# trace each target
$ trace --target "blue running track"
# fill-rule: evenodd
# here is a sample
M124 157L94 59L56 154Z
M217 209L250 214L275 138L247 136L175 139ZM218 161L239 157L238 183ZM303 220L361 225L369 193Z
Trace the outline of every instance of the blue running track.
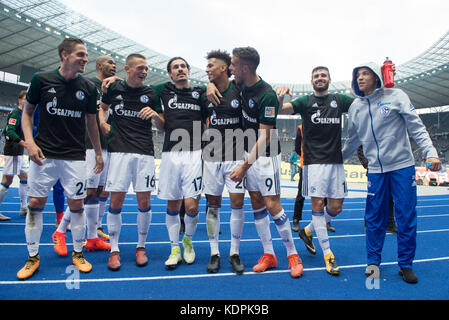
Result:
M315 257L307 252L301 239L294 233L295 244L305 266L302 278L292 279L289 273L286 251L273 222L271 228L278 264L276 268L261 274L252 273L252 266L256 264L263 252L254 224L249 199L245 199L245 223L240 250L241 258L247 270L241 277L234 274L227 259L230 245L230 231L229 227L230 209L229 198L223 198L221 217L220 251L222 256L221 267L217 274L209 274L206 270L210 252L205 222L205 199L201 198L199 224L194 239L197 260L191 265L182 264L174 271L165 270L164 263L171 251L165 224L165 203L152 195L153 215L146 246L149 264L141 269L135 265L135 250L137 237L136 218L137 207L135 194L128 194L122 211L123 223L120 241L122 267L117 273L107 270L108 252L85 252L85 258L94 265L91 273L78 276L71 266L71 256L60 257L54 252L51 237L55 229L55 215L51 195L44 211L44 226L40 249L41 265L38 272L30 279L23 281L16 280L16 273L25 263L27 256L24 232L25 218L18 215L19 201L17 189L11 188L7 197L0 207L0 211L13 219L0 223L0 256L2 260L0 275L0 300L151 300L324 300L449 300L449 195L418 196L418 227L417 248L414 269L419 278L418 285L406 284L398 275L396 235L387 235L383 252L380 280L375 283L365 277L365 239L363 218L365 202L363 198L346 198L343 211L332 223L338 232L329 234L332 249L342 272L338 277L327 274L318 241L314 239L317 250ZM281 203L292 221L294 199L284 197ZM310 200L306 200L304 210L302 227L311 220ZM72 248L70 232L67 240L69 252Z

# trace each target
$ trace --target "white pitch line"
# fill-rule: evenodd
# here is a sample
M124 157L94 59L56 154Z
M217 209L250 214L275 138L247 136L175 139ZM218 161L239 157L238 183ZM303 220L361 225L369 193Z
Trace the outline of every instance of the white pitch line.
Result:
M195 274L187 275L165 276L141 277L114 278L90 279L43 280L9 281L0 281L0 285L28 285L51 284L63 284L65 283L73 285L75 283L119 282L140 281L169 280L183 279L200 278L223 277L236 276L236 273L216 273L214 274ZM242 276L258 275L273 274L277 274L290 272L290 270L270 270L262 273L250 272L245 272ZM412 261L414 263L423 263L449 260L449 257L438 257L436 258L420 259ZM368 266L365 264L354 265L340 266L340 269L347 269L362 268ZM324 271L326 267L318 267L314 268L304 268L304 272L320 271ZM396 265L398 262L385 262L380 265L382 266L391 265Z
M367 234L352 234L348 235L329 235L329 239L350 238L365 237ZM424 233L445 232L449 232L449 229L439 229L435 230L425 230L417 231L418 234ZM146 245L153 245L170 244L170 241L155 241L151 242L145 242ZM28 244L24 243L0 243L0 247L3 246L25 246ZM209 240L195 240L191 242L194 244L209 244ZM259 242L261 239L241 239L240 242ZM120 242L119 245L136 245L138 242ZM222 239L218 241L221 243L227 243L232 241L229 239ZM40 243L40 246L53 246L53 243ZM272 241L282 241L282 238L272 238ZM300 240L300 237L293 237L293 240ZM386 236L393 236L394 234L387 233ZM66 245L73 245L69 242L66 242ZM318 239L315 235L314 239Z

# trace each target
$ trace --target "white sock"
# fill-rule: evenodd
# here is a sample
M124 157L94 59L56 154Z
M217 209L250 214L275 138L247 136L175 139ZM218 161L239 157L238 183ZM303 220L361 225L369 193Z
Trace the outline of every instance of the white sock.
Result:
M139 211L137 215L137 219L138 239L137 248L145 248L145 244L147 237L151 221L152 215L151 207L150 207L143 211L142 212L139 208Z
M122 222L121 209L111 209L110 207L107 217L107 224L109 236L110 238L111 252L119 252L119 238L121 230Z
M84 207L85 209L87 224L87 239L94 239L98 237L97 234L97 230L98 214L99 204L97 203L86 203Z
M256 229L262 244L265 253L274 254L274 252L270 228L270 221L268 216L268 212L266 208L264 208L254 212Z
M312 221L305 227L312 233L316 230L315 229Z
M331 252L326 223L326 220L324 216L324 212L316 212L312 211L312 222L321 247L324 255L325 255Z
M64 233L66 233L67 227L71 222L71 215L69 207L67 207L65 211L62 219L57 229L57 232Z
M192 239L196 231L196 230L199 217L198 211L194 216L191 216L186 213L184 217L185 229L185 234L184 236L188 239Z
M39 252L39 246L43 228L43 219L42 210L31 209L29 207L26 217L25 235L26 239L28 252L30 257L36 256Z
M2 184L0 184L0 202L1 204L4 200L7 194L9 188L6 187Z
M235 254L239 254L239 250L241 237L244 225L244 211L243 207L241 208L235 208L231 207L230 227L231 233L231 241L230 256L234 255Z
M103 216L104 216L107 203L107 198L100 198L99 203L98 217L97 228L102 228L102 224Z
M288 216L285 213L283 209L282 211L275 216L273 218L274 221L277 229L285 246L287 250L287 256L289 256L293 254L297 254L293 239L292 234L291 228Z
M327 223L328 223L336 216L334 215L330 212L329 211L327 207L327 205L324 209L325 216L326 222Z
M19 195L21 204L21 208L26 207L27 205L28 187L27 180L21 180L19 186Z
M215 255L219 254L219 246L218 242L219 238L220 222L220 216L219 212L220 208L219 207L211 206L209 204L208 210L206 216L207 234L208 234L211 252L211 255Z
M179 211L173 211L167 210L166 219L166 225L171 245L172 248L179 247L179 238L180 224L180 220Z
M83 209L76 211L72 211L70 212L71 216L71 230L73 242L73 247L75 252L82 252L83 247L85 239L86 225L86 217L84 213L84 209Z

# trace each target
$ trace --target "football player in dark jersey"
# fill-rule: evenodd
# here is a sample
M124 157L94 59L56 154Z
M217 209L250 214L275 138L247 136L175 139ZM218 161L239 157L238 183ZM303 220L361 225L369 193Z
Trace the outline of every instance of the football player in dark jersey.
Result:
M174 269L182 261L179 240L180 219L179 212L183 198L185 203L186 213L184 218L185 226L185 232L182 242L184 250L183 256L186 264L192 264L195 259L195 252L193 248L192 238L196 231L198 220L198 202L203 188L202 175L202 146L201 139L207 115L205 106L201 99L201 95L204 91L204 87L191 87L189 79L190 67L187 61L181 57L172 57L167 64L167 71L172 81L152 86L155 91L155 107L163 107L162 125L156 125L165 131L158 188L158 197L167 201L167 208L166 223L171 245L171 253L165 264L167 268ZM155 111L147 108L142 111L142 117L146 117Z
M152 137L152 126L151 119L142 119L140 112L144 108L151 105L154 109L153 102L154 91L150 86L142 85L148 74L148 64L146 58L139 54L132 54L127 57L125 67L126 79L114 82L103 95L99 113L100 126L104 134L108 136L108 150L110 154L110 161L105 191L111 192L110 206L107 221L111 244L111 252L108 264L108 269L117 270L121 267L120 261L119 240L122 222L121 212L125 197L131 183L136 194L138 206L137 224L138 234L138 241L136 251L136 265L141 266L147 265L148 260L145 250L145 243L151 220L152 213L150 203L151 192L155 190L155 180L154 149ZM111 125L107 123L110 107L112 111L112 118Z
M229 69L231 62L231 56L226 51L214 50L207 54L207 61L206 72L210 81L215 84L222 96L219 106L207 102L208 120L208 128L204 134L206 140L210 142L203 150L204 167L203 172L204 192L207 198L208 205L206 217L207 229L211 250L211 257L207 267L208 272L217 272L220 266L220 257L218 241L220 226L220 211L222 196L225 184L229 193L231 208L230 226L231 232L231 244L229 259L233 269L238 274L242 274L245 266L241 263L239 252L240 240L244 223L244 212L243 207L245 191L244 181L232 181L228 175L243 162L243 147L239 153L234 133L236 129L242 129L240 88L235 83L229 80L231 73ZM206 99L204 94L202 99Z
M275 129L278 105L276 94L269 84L259 77L256 70L260 62L259 53L252 47L240 47L233 50L230 70L234 76L235 82L241 86L243 126L245 132L241 137L245 142L246 160L230 173L230 178L235 181L242 181L246 176L246 187L249 192L255 217L255 224L264 249L264 255L252 269L256 272L261 272L277 266L277 262L272 243L270 228L270 222L268 214L272 216L278 231L286 248L292 277L301 277L303 270L303 266L295 247L292 236L289 220L282 207L280 199L280 145ZM212 97L216 90L213 85L209 85Z
M343 112L347 112L354 98L341 94L329 94L328 90L331 80L329 71L327 67L319 66L312 70L311 82L315 94L300 97L282 105L280 113L287 114L298 113L302 116L303 128L303 177L302 192L303 196L310 196L312 201L312 222L299 232L300 237L304 240L307 250L313 254L317 253L312 241L312 232L315 231L323 251L327 272L333 275L338 275L340 271L330 247L327 231L327 224L330 220L341 212L344 199L347 195L347 188L341 150L341 120ZM285 94L292 94L289 88L281 87L276 90L282 104ZM326 198L328 202L327 206L323 205Z
M29 183L29 205L26 220L25 232L29 257L25 266L16 274L21 281L32 276L39 266L39 244L42 231L43 221L42 212L46 203L49 191L59 178L67 196L67 202L71 212L73 244L72 263L82 272L90 272L92 268L91 264L85 260L82 252L85 235L85 218L83 205L85 196L86 165L85 160L85 135L86 127L95 150L95 164L94 171L98 173L103 170L104 164L102 156L96 119L97 106L97 90L92 82L79 74L84 72L88 60L86 46L81 39L65 38L58 47L61 65L58 69L52 71L36 73L32 78L30 87L27 94L27 102L22 117L22 127L30 160ZM33 137L33 114L37 104L39 107L39 121L36 138Z
M2 203L6 196L10 185L12 184L14 176L16 175L20 178L19 191L19 195L21 204L20 213L21 217L25 215L27 211L27 192L28 186L27 182L28 178L28 167L25 162L23 154L24 154L24 147L25 143L21 126L22 109L26 99L26 91L20 91L18 99L18 106L8 115L7 124L2 133L5 137L6 141L3 152L4 154L4 165L3 174L0 186L0 203ZM0 213L0 221L6 221L11 219L5 216Z
M107 151L107 139L99 128L100 141L105 168L101 173L96 173L92 170L95 160L95 151L87 134L86 137L86 150L87 178L87 193L84 206L87 224L87 240L85 248L89 251L106 250L110 250L110 245L104 240L109 240L109 236L104 233L101 222L104 214L106 203L109 193L103 191L104 185L106 181L108 162L109 164L109 155ZM101 86L103 80L114 75L116 71L116 67L114 59L108 56L100 56L96 61L96 68L97 72L96 76L90 79L95 85L99 94L97 102L98 109L101 99ZM67 250L65 240L67 228L71 220L69 207L67 208L55 231L52 236L55 252L64 255Z

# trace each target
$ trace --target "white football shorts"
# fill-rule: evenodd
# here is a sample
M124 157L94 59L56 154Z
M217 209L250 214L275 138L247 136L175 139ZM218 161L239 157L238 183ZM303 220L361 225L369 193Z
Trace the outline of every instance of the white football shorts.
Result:
M195 198L202 193L203 188L202 165L202 150L197 150L195 151L178 151L164 152L162 153L158 188L158 198L165 200L179 200L187 198Z
M11 156L5 155L4 158L4 162L3 175L8 176L13 176L28 172L28 167L25 160L23 155Z
M313 197L337 199L345 198L348 194L344 168L343 164L313 164L309 165L304 165L303 172L303 176L302 195L305 197Z
M244 186L246 179L239 182L236 182L230 179L229 174L236 168L243 163L243 159L238 161L232 161L216 162L204 161L203 173L204 191L205 195L221 196L223 192L225 184L229 193L245 193L245 189Z
M156 188L156 182L154 156L131 153L114 152L109 154L109 165L106 184L105 191L110 192L128 192L128 191L132 182L134 192L153 192Z
M102 155L104 163L104 169L98 174L94 173L93 169L96 163L95 158L95 153L94 149L86 149L86 157L87 179L87 188L95 188L95 189L99 186L105 186L106 181L107 177L109 162L109 151L102 149Z
M28 177L28 184L29 188L28 192L28 196L35 197L47 197L50 191L59 178L64 189L65 193L69 199L82 199L86 197L86 162L83 160L63 160L47 158L42 160L43 164L42 167L30 160L30 165Z
M248 170L246 176L246 187L248 191L258 191L264 196L281 195L281 154L278 155L273 157L268 157L260 156Z

